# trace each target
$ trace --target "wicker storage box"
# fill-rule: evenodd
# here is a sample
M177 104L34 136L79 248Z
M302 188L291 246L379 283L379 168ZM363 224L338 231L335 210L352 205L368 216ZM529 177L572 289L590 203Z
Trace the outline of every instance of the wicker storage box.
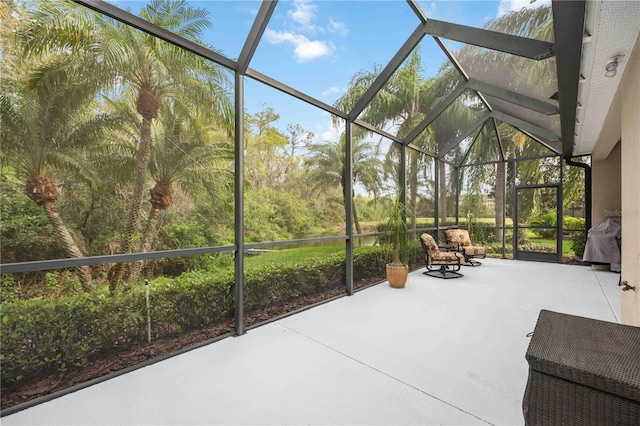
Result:
M549 311L541 310L526 356L529 366L529 376L523 402L525 425L640 425L640 328Z

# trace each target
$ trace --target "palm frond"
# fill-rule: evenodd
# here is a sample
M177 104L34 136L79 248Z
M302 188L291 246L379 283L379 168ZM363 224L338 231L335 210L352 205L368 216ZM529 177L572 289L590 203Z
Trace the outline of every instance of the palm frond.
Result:
M96 19L97 14L68 0L49 1L45 0L37 0L38 7L29 9L29 24L21 28L17 36L22 42L23 55L27 57L38 56L60 51L75 52L93 41L93 35L96 30Z

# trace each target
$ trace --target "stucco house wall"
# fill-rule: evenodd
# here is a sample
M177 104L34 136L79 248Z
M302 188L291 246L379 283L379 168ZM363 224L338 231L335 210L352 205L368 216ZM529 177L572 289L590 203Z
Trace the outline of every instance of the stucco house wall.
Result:
M622 323L631 325L640 326L640 37L633 48L616 94L593 152L593 199L592 212L594 225L600 222L607 213L617 209L617 186L619 186L620 199L619 204L622 217L622 280L636 288L622 293Z

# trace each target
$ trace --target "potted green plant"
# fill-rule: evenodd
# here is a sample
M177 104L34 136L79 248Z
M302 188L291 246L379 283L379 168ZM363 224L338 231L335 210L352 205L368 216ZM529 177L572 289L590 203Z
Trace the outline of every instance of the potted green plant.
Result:
M401 254L406 258L406 234L407 230L405 205L399 198L395 198L391 204L387 221L384 227L388 237L386 241L389 246L392 253L392 262L386 264L386 275L391 287L400 288L404 287L406 283L408 275L408 267L401 259Z

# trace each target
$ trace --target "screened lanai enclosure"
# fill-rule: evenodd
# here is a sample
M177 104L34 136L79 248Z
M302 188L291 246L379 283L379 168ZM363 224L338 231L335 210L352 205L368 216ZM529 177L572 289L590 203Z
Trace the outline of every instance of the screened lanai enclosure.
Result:
M586 229L590 229L590 157L573 157L585 1L534 1L508 9L510 2L344 1L12 1L2 3L2 350L2 387L8 390L51 373L63 375L111 356L201 330L200 342L243 332L249 327L384 280L384 264L390 261L385 223L395 202L402 204L407 226L402 260L415 270L425 265L418 235L427 231L441 242L445 228L466 228L475 244L485 244L491 257L566 263L582 256Z

